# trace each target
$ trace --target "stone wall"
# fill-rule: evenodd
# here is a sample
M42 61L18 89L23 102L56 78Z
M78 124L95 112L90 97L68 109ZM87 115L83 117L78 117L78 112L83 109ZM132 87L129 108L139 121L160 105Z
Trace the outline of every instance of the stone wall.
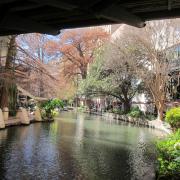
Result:
M153 128L155 127L153 126L149 123L150 121L146 119L138 118L134 118L127 115L122 115L114 114L114 117L112 118L119 120L127 122L141 126Z
M168 134L171 134L172 132L172 130L169 124L165 122L157 120L154 120L150 121L146 119L137 118L133 118L127 115L121 115L113 113L103 113L103 116L111 120L113 119L125 122L131 123L136 125L150 128L154 128L164 132Z

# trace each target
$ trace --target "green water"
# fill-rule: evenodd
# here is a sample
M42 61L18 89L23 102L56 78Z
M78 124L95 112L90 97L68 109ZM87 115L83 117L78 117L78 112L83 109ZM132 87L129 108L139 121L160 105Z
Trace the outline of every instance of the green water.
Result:
M103 118L98 116L83 114L77 114L69 112L64 112L52 123L36 123L29 126L13 127L0 131L0 179L18 179L22 180L31 179L62 179L73 180L71 179L84 180L110 180L108 179L117 180L142 180L148 180L155 179L155 150L153 142L161 132L146 128L140 128Z

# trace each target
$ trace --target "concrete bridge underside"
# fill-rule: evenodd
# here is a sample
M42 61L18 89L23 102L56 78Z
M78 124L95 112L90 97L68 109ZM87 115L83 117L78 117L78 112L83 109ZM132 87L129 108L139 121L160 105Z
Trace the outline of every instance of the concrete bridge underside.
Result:
M144 27L147 20L159 19L175 17L180 17L180 0L123 0L56 0L0 0L0 35L6 35L36 32L51 34L57 35L61 29L69 28L82 27L96 25L101 25L117 23L125 23L133 26L140 27Z

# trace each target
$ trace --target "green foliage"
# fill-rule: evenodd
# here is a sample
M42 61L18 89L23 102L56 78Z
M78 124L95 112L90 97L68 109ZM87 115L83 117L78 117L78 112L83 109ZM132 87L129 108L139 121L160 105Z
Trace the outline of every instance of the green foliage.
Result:
M52 119L57 113L55 112L55 108L63 107L64 106L62 101L58 99L51 99L53 100L49 100L42 103L40 107L41 107L41 111L43 118L47 118Z
M177 132L171 135L165 139L157 142L156 145L158 153L158 165L159 163L158 169L158 173L159 179L163 178L170 179L176 179L180 178L180 128Z
M139 118L141 115L140 111L132 111L129 113L127 114L130 115L130 116L135 118Z
M102 57L102 52L103 52L102 50L96 53L96 57L95 61L91 64L89 68L89 72L86 79L82 80L80 83L79 88L78 90L80 94L89 95L96 94L96 92L101 91L105 88L106 84L107 85L109 84L104 83L104 81L100 79L100 75L103 67L104 61L104 59Z
M51 115L52 113L52 117L54 117L58 115L58 111L56 110L52 110Z
M179 128L180 126L180 107L176 107L169 109L166 113L166 117L165 118L166 122L167 122L174 128Z
M156 117L154 115L150 114L145 114L140 110L138 106L134 106L136 107L132 107L130 111L127 115L128 115L134 118L140 118L150 120L154 120ZM109 112L110 112L121 115L127 114L125 112L120 109L115 108L115 109L110 110Z
M113 61L112 57L106 57L107 53L104 52L108 50L107 46L105 49L101 49L96 55L96 57L92 64L90 66L87 77L82 81L81 82L79 86L79 94L82 94L88 96L96 96L100 94L102 95L106 95L111 96L117 98L121 101L125 101L125 99L129 99L128 100L132 99L135 94L142 88L141 84L138 79L134 76L128 67L129 67L127 63L128 62L121 62L121 57L118 62L114 62L116 58ZM116 53L118 54L118 50Z
M147 119L151 121L151 120L155 120L157 118L152 114L147 114L146 116L145 114L145 119Z
M131 111L140 111L140 110L138 106L135 106L131 108Z
M85 110L86 112L87 107L85 106L80 106L79 108L78 106L78 111L84 112Z
M69 99L67 103L69 105L71 105L73 103L73 99Z
M112 113L113 113L121 115L125 114L124 113L121 109L116 109L118 108L114 109L113 108Z
M140 110L138 106L134 107L132 107L130 113L129 111L128 115L135 118L139 118L143 116L143 114L141 110Z
M142 119L153 120L157 118L153 115L151 114L145 114L140 110L138 106L134 106L136 107L132 107L131 110L128 114L130 116L134 118L140 118Z

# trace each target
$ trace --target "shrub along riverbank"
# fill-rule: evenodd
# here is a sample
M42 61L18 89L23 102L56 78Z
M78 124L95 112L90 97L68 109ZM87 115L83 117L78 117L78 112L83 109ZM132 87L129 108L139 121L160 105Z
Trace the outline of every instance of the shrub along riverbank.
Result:
M169 180L174 179L180 179L180 128L178 131L172 134L163 140L158 141L156 144L157 149L158 153L158 166L157 179L165 179Z
M156 145L158 154L158 164L157 175L157 179L162 180L179 180L180 178L180 107L176 107L178 108L173 108L167 111L166 114L165 120L170 124L174 131L174 133L173 133L164 139L162 140L157 141Z
M64 104L63 103L60 99L51 99L53 100L49 100L44 102L40 104L41 114L42 118L44 119L48 119L52 120L56 114L57 112L54 110L57 108L63 108Z

